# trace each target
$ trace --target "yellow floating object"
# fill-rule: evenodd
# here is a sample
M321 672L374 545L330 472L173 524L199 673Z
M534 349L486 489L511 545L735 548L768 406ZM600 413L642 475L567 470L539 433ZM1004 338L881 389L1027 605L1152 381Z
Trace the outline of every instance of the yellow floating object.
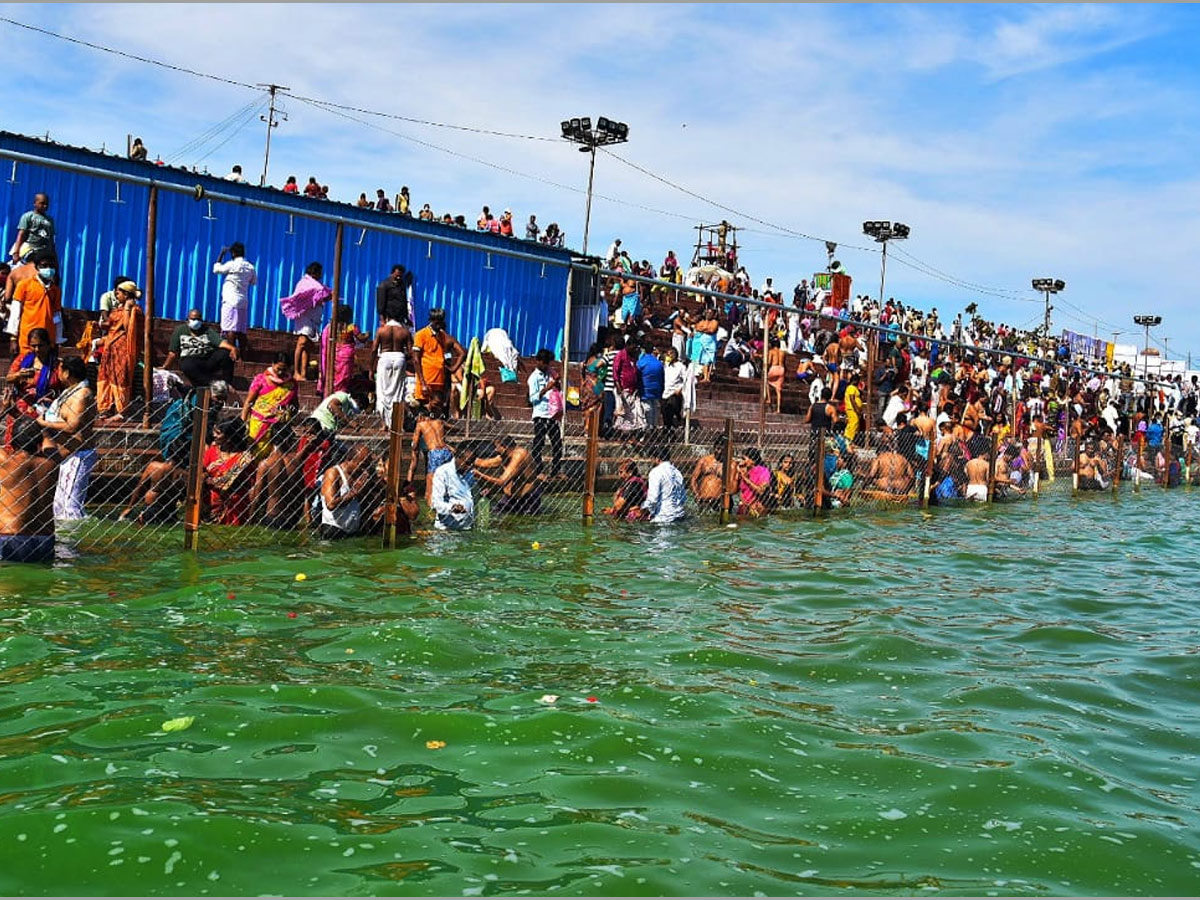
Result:
M426 742L426 748L433 750L441 749L446 746L446 742L438 740L430 740Z
M295 581L302 582L300 581L305 581L307 577L305 573L297 573L295 576Z
M195 717L191 716L186 716L172 719L164 722L160 727L162 731L167 733L184 730L190 727L195 722Z

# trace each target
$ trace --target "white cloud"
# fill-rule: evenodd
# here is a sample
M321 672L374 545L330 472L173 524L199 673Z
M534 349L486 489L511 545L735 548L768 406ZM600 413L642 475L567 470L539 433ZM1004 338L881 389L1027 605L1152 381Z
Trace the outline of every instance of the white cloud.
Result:
M1160 65L1156 47L1179 21L1172 10L1082 6L1061 7L658 5L99 5L47 8L48 28L234 79L287 84L293 92L418 118L556 138L562 117L607 115L630 123L631 141L616 152L675 182L754 217L843 243L839 254L865 290L877 291L878 254L852 250L864 218L897 218L913 225L908 252L967 281L1023 291L1035 273L1064 277L1078 305L1105 319L1127 319L1132 307L1152 296L1182 344L1200 341L1200 325L1185 314L1197 226L1189 153L1197 138L1194 64ZM408 184L416 201L474 218L483 203L562 224L577 247L581 237L587 158L560 141L520 141L377 119L372 129L288 99L289 120L273 135L271 180L316 175L342 199ZM18 127L93 146L123 144L126 131L142 134L153 153L173 151L250 100L252 93L51 41L14 33L6 44L11 69L46 71L43 87ZM592 215L592 248L620 234L634 253L659 262L668 246L687 256L700 218L745 224L746 258L757 283L766 273L787 284L825 263L823 245L788 237L675 191L601 155L597 163L598 196ZM925 299L945 311L973 300L1006 321L1024 313L898 266L889 267L889 293ZM260 166L264 125L255 119L205 162L219 172L238 160L252 173ZM385 132L381 128L492 163L493 169ZM5 14L24 21L32 8L8 6ZM60 65L37 66L48 52Z

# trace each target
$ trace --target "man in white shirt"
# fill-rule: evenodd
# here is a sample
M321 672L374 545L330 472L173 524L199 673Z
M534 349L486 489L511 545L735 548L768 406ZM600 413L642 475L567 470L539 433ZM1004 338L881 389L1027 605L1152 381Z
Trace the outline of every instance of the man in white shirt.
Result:
M233 182L245 184L248 181L244 178L241 165L234 165L230 173L225 176L225 180Z
M666 441L663 441L657 454L658 464L649 472L648 479L647 495L642 507L645 516L654 524L668 524L680 521L686 516L686 489L684 479L680 471L670 460L670 451Z
M661 408L664 429L671 429L677 426L682 418L683 392L686 380L687 367L679 359L677 350L673 347L666 351L664 367L664 387Z
M440 530L467 530L473 527L475 516L475 504L470 488L462 474L468 473L474 463L474 452L467 447L461 445L457 451L457 459L453 456L434 471L430 499L430 504L435 514L434 528ZM461 464L462 475L459 470Z
M236 242L228 247L223 247L213 268L213 273L225 276L222 284L220 325L223 338L235 344L239 350L244 352L246 345L246 332L248 328L248 288L257 283L256 272L254 265L244 259L245 249L242 243ZM224 261L227 253L231 258L228 262Z

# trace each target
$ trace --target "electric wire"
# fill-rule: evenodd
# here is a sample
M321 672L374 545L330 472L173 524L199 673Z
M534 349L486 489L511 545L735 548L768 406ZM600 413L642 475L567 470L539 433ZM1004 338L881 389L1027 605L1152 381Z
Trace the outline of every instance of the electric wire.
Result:
M404 140L491 168L504 173L531 180L556 188L578 194L586 194L584 189L554 181L541 176L527 173L487 160L429 142L381 125L367 121L337 109L324 107L298 97L292 97L317 109L400 138ZM692 222L695 217L654 208L593 192L593 198L603 200L647 212Z
M221 141L215 145L195 161L195 165L198 165L227 144L250 124L256 120L259 116L259 108L257 105L245 115L240 123Z
M219 136L222 132L231 127L251 111L257 112L267 94L264 92L219 122L211 126L170 154L164 157L164 162L169 165L173 165L176 161L201 148L205 144Z

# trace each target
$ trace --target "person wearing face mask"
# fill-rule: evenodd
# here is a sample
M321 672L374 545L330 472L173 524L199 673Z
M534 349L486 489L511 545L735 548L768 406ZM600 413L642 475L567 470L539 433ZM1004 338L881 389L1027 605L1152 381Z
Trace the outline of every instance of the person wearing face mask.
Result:
M56 318L62 315L61 290L56 281L56 266L54 257L46 252L34 257L34 262L37 267L37 276L21 282L14 293L13 300L20 304L21 310L18 333L19 352L23 354L30 352L29 334L36 328L43 328L54 338L56 334Z
M209 386L215 380L227 382L231 380L238 353L233 343L223 338L215 327L206 324L199 309L191 309L187 321L176 328L172 336L163 368L169 370L178 359L180 370L194 386Z

